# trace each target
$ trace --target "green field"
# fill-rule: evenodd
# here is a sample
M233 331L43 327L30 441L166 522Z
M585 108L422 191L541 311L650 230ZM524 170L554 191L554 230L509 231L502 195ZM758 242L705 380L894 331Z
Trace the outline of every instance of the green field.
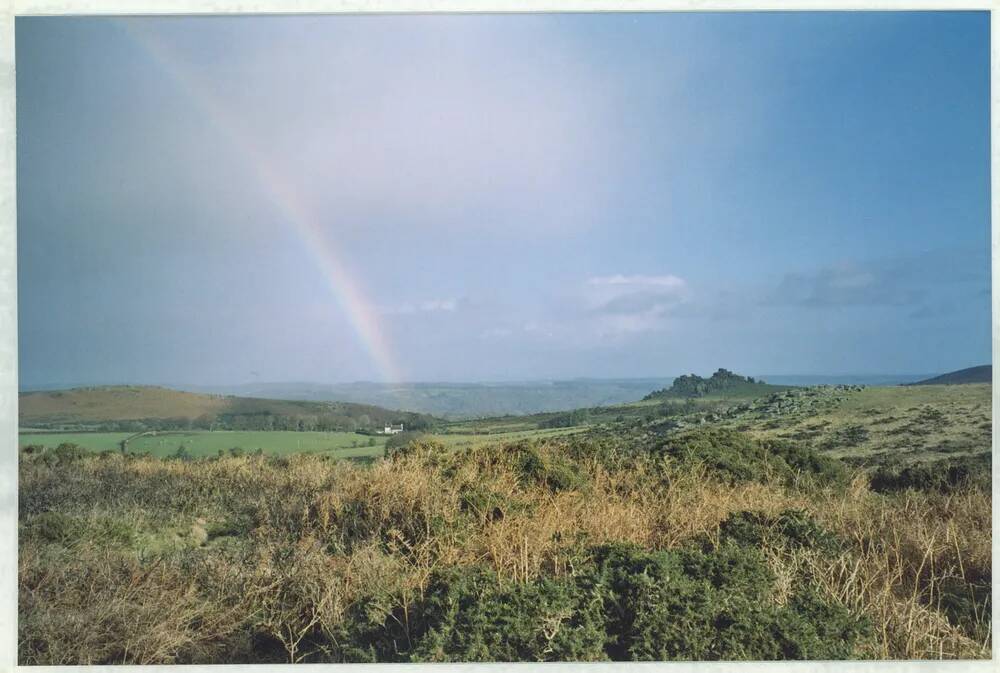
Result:
M474 446L479 446L512 442L529 439L543 439L557 437L584 431L587 427L579 427L544 429L540 429L494 433L490 434L460 433L449 433L433 435L449 448L466 448Z
M284 455L299 453L324 454L339 458L359 459L383 455L386 437L344 432L244 431L177 431L138 436L128 442L128 451L136 453L148 453L157 457L167 457L175 454L182 445L191 456L215 456L221 450L227 452L236 446L250 453L260 448L265 454ZM119 450L121 441L131 433L67 432L59 433L21 432L18 446L37 445L53 448L63 443L72 443L94 452ZM472 446L534 438L552 437L582 430L584 428L562 428L488 434L454 433L434 435L450 448L464 448ZM375 446L368 445L371 439L375 440Z
M128 443L128 451L139 453L148 452L157 457L165 457L176 453L182 444L191 456L211 456L238 446L248 453L260 449L269 454L282 455L297 453L329 454L341 458L359 458L382 455L385 437L364 435L346 432L241 431L177 431L137 437ZM73 443L92 451L118 450L121 442L130 433L22 433L19 437L19 445L39 444L48 447L55 447L64 442ZM375 446L369 446L370 439L375 439Z

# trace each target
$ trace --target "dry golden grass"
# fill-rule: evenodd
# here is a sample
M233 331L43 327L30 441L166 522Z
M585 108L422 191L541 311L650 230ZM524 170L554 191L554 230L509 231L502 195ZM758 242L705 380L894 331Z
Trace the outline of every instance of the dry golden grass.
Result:
M878 627L878 644L871 656L886 658L981 658L990 656L989 615L984 604L979 618L987 634L980 642L949 623L939 610L946 580L959 577L964 583L991 581L991 495L975 488L949 493L911 491L889 498L871 493L859 477L845 493L831 493L811 507L815 517L851 542L851 553L832 559L817 559L816 576L825 582L826 589L840 600L872 616Z

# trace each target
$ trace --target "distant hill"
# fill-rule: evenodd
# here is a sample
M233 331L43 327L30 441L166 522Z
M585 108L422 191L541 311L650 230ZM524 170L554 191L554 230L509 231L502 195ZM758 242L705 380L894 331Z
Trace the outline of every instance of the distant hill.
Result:
M771 384L805 387L821 385L855 385L878 386L892 386L917 382L935 375L929 372L911 374L813 374L763 374L757 377L758 380L765 380Z
M655 389L670 385L672 377L633 379L590 379L550 380L478 383L450 383L420 382L395 384L366 382L331 384L309 383L263 383L229 386L176 386L182 389L289 400L339 400L422 413L453 419L464 419L568 411L585 407L607 406L638 401Z
M978 383L992 383L992 365L981 365L948 373L924 380L906 384L903 385L948 385Z
M670 387L653 392L643 399L650 400L664 398L697 398L708 397L753 398L789 389L792 386L783 386L771 385L753 378L739 375L720 367L710 378L704 378L694 374L684 375L675 379Z
M405 423L408 428L421 429L433 424L435 419L426 415L390 410L376 406L341 402L317 402L251 398L187 392L152 386L104 386L55 391L24 392L19 395L19 423L21 427L44 428L66 428L95 427L111 430L139 431L150 429L207 428L241 430L378 430L388 423Z

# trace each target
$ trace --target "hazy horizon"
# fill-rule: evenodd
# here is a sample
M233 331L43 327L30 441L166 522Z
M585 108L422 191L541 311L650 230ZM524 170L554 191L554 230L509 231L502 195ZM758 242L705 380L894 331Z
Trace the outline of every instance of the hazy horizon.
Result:
M708 378L714 370L673 374L625 377L604 377L576 376L553 378L527 378L464 380L422 380L400 381L346 380L340 381L302 380L252 380L232 382L195 383L180 381L82 381L44 382L18 386L22 392L37 390L55 390L76 387L145 386L184 389L236 388L258 386L313 386L328 387L370 385L377 386L408 386L441 385L447 386L506 385L596 381L667 381L686 374L694 374ZM949 373L941 371L890 373L805 373L767 374L745 372L737 368L730 371L768 382L789 384L793 380L814 380L818 382L860 381L867 380L908 381Z
M498 382L591 379L655 379L725 368L755 376L910 376L941 373L991 362L989 75L988 12L812 12L99 18L17 17L18 331L21 388L103 381L195 386L338 382Z

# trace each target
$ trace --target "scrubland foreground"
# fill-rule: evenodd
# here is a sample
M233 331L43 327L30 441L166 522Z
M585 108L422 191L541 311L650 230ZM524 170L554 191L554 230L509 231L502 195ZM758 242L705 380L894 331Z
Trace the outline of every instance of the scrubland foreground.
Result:
M449 451L432 440L416 441L369 468L308 455L171 460L108 453L96 456L67 447L21 455L19 550L19 661L24 664L614 660L917 658L989 658L991 651L991 518L988 455L871 474L788 440L753 437L731 428L698 428L672 432L655 424L592 431L562 438Z

